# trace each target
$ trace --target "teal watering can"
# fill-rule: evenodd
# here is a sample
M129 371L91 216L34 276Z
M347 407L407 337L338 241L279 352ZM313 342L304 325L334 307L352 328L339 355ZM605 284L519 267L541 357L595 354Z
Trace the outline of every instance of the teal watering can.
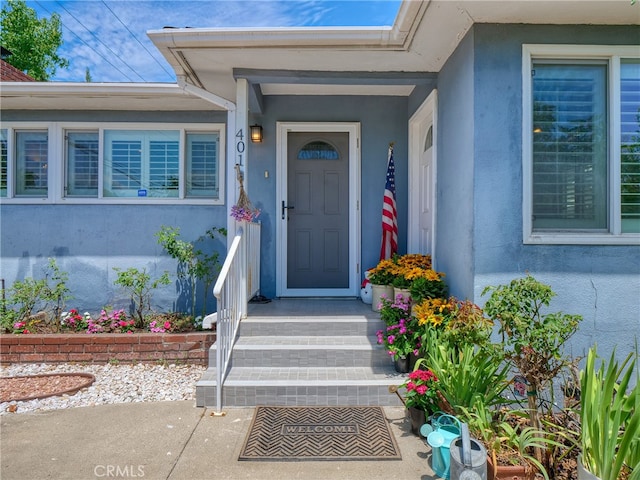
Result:
M438 411L432 418L431 425L425 424L421 429L421 434L426 437L428 443L432 450L431 462L432 470L440 477L449 480L450 476L450 448L451 442L460 436L461 428L460 421L455 417Z

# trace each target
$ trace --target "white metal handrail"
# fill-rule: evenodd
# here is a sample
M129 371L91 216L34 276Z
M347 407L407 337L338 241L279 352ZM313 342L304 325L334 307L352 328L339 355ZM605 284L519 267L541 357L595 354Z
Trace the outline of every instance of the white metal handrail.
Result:
M213 292L217 300L216 339L216 410L216 414L222 414L222 391L241 319L247 315L248 300L259 292L260 282L260 223L242 222L242 226L238 228L215 285Z

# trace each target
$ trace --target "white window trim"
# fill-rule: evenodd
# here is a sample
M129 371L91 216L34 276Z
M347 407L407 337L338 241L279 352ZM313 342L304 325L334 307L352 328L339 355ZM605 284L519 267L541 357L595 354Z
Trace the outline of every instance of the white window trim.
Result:
M640 233L621 233L620 190L620 68L620 58L639 58L637 46L578 45L550 45L524 44L522 50L522 100L523 104L522 137L523 196L522 202L523 222L523 244L532 244L640 245ZM608 81L609 145L609 232L604 233L594 232L533 232L532 217L533 176L532 171L533 160L532 155L532 86L531 67L533 58L538 59L548 58L573 60L580 59L605 59L609 61Z
M226 165L226 126L222 123L155 123L151 122L141 123L114 122L110 123L72 122L18 122L4 122L1 128L7 129L7 142L9 155L7 172L8 176L7 197L0 197L0 204L119 204L142 205L225 205ZM179 196L170 198L146 197L103 197L103 135L105 130L156 130L179 130L181 145L179 161L181 176ZM16 197L14 189L14 146L13 142L14 130L33 129L48 130L48 160L49 164L48 181L48 193L46 197ZM99 133L99 162L98 179L99 189L97 197L64 197L66 158L64 135L67 130L82 131L94 131ZM214 132L219 134L219 183L218 198L186 197L186 187L184 183L186 160L184 148L187 133L210 133Z

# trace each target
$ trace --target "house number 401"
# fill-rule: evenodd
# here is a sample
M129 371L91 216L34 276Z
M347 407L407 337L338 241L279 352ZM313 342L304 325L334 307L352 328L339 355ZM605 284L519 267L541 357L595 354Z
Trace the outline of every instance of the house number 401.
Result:
M235 136L236 136L236 149L238 161L237 164L242 165L243 154L245 150L244 133L243 129L239 129L241 130L238 130Z

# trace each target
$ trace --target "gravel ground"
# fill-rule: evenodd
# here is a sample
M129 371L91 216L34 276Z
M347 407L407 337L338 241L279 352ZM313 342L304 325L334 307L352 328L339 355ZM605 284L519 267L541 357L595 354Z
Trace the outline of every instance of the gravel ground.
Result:
M0 402L0 415L12 413L22 413L119 403L188 400L195 399L195 385L205 371L205 366L195 365L119 364L82 365L78 364L14 364L0 369L0 383L3 377L63 373L89 373L94 375L96 379L92 385L72 395L64 395L26 401Z

